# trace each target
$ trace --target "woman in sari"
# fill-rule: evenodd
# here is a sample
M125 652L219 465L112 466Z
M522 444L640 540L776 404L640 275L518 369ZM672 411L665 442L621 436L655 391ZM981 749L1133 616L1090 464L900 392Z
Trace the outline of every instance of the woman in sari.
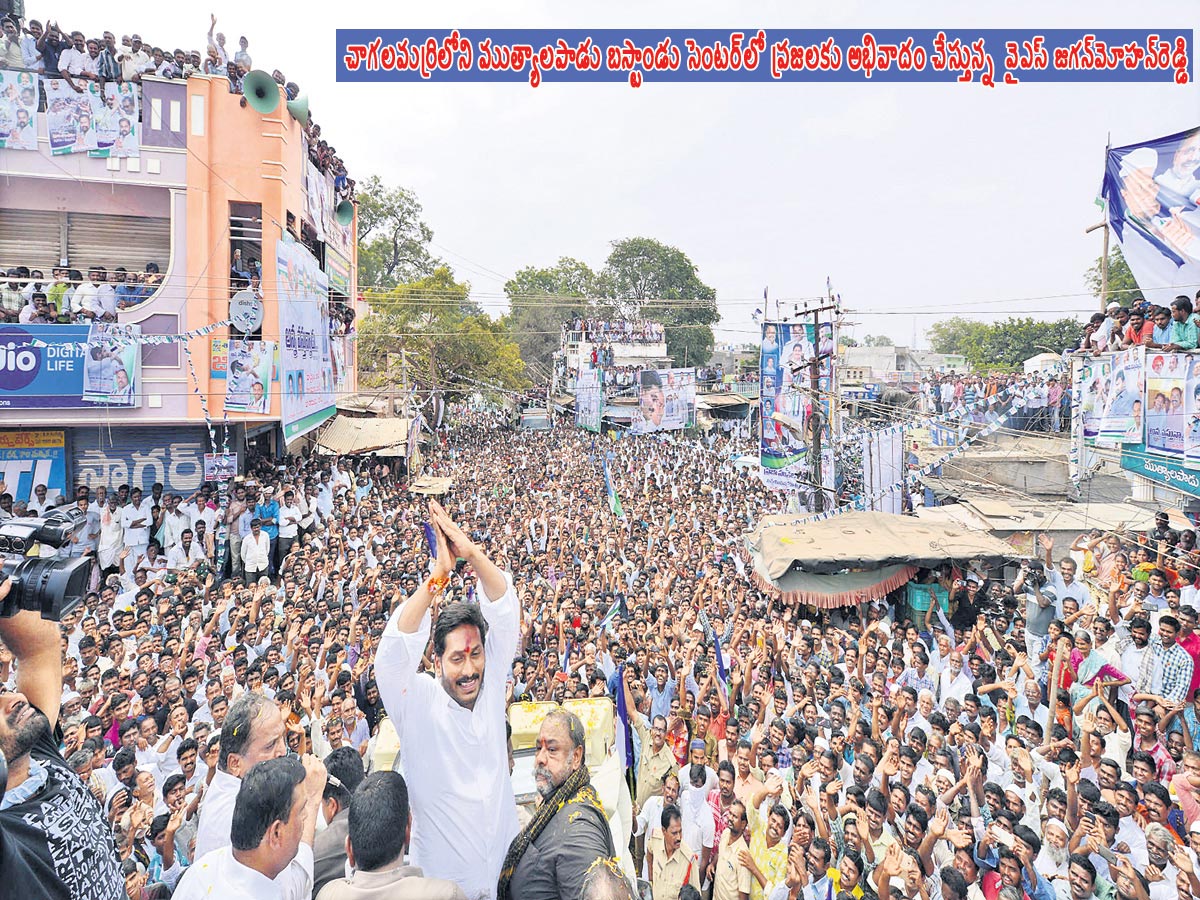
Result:
M1114 687L1119 687L1129 683L1130 679L1107 662L1104 657L1093 649L1093 640L1090 632L1080 629L1074 634L1074 648L1071 652L1069 663L1076 677L1070 688L1072 706L1076 715L1093 710L1098 704L1098 694Z

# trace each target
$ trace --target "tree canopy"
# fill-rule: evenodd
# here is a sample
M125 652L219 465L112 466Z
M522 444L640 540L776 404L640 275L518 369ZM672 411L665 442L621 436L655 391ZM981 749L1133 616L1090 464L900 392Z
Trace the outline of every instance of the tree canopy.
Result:
M1025 360L1044 352L1059 352L1077 344L1082 326L1076 319L1068 318L1048 322L1026 317L1014 317L992 324L973 321L962 317L952 317L929 327L927 334L933 352L964 355L973 369L978 371L997 370L1011 371L1020 369Z
M364 387L399 387L406 367L409 387L441 390L451 397L477 390L477 382L517 391L526 386L520 352L504 325L485 314L469 297L470 285L456 280L448 266L438 266L429 276L397 286L389 291L371 291L366 297L373 313L361 320L359 335L360 384Z
M1140 296L1141 291L1119 247L1112 248L1109 255L1107 300L1119 302L1128 307L1133 298ZM1096 298L1100 298L1102 281L1101 268L1103 257L1098 257L1095 263L1085 272L1085 282L1089 290Z
M706 365L715 344L711 326L721 319L716 307L716 291L700 280L696 266L683 251L651 238L636 237L614 242L602 273L601 285L618 315L625 318L653 320L663 322L668 355L677 366Z
M433 236L432 230L422 219L422 206L413 193L402 187L389 188L374 174L357 188L358 214L358 254L359 284L364 287L377 287L389 288L428 276L442 263L428 249Z
M554 353L559 349L560 325L577 316L601 314L586 298L594 298L602 293L598 277L585 262L562 256L554 266L543 268L530 266L521 270L505 283L504 290L510 305L510 312L503 320L520 349L521 357L536 375L551 371Z

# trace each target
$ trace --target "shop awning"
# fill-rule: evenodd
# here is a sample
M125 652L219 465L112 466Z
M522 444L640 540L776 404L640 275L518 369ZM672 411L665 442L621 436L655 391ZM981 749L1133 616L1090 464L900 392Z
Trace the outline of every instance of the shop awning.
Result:
M449 492L453 485L453 480L448 477L441 477L429 475L423 475L412 482L408 488L411 492L427 496L440 496Z
M372 453L386 457L407 456L407 446L412 420L405 418L361 418L337 415L321 433L315 442L316 452L343 455L351 455Z
M849 570L879 569L885 566L898 565L933 567L952 560L967 561L974 559L997 562L1013 558L1016 554L1011 546L990 534L904 516L873 512L850 512L819 522L802 522L798 516L766 516L747 538L747 545L765 577L776 580L794 567L807 573L834 574Z

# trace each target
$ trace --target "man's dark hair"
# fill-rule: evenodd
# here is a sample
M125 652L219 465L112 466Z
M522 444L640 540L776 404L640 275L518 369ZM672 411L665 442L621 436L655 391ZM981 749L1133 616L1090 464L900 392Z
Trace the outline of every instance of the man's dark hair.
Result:
M291 816L294 789L306 779L304 765L296 758L284 756L258 763L242 779L234 806L231 829L231 843L234 850L249 851L258 847L270 826L277 821L287 823Z
M350 800L352 795L364 778L365 772L361 757L355 748L347 745L335 749L326 756L324 761L329 777L323 793L323 799L336 799L343 808Z
M1185 295L1179 295L1171 302L1171 308L1182 311L1187 315L1191 315L1193 311L1193 306L1191 300Z
M409 819L409 794L404 778L397 772L381 771L365 776L350 798L348 832L357 870L370 871L378 870L400 859L403 853Z
M253 723L267 707L273 706L272 702L259 694L247 690L229 708L221 731L218 767L221 771L228 771L228 758L231 753L242 754L250 741Z
M129 748L121 748L116 754L113 759L112 768L114 775L124 768L130 765L136 765L137 761L135 752Z
M186 778L182 773L176 772L165 779L162 788L162 796L165 801L168 794L177 786L182 783L186 784Z
M880 790L872 788L867 795L866 802L868 807L874 809L878 812L886 815L888 808L888 800Z
M1026 844L1031 848L1033 857L1036 857L1040 852L1042 844L1040 837L1030 828L1023 824L1016 824L1013 829L1014 837L1020 840Z
M965 876L956 868L952 866L945 866L940 871L941 884L950 894L953 900L967 900L968 887Z
M832 851L829 843L826 839L819 837L814 837L811 842L810 847L822 853L823 861L823 867L828 869L832 856Z
M441 610L433 629L433 643L435 655L440 656L444 654L447 637L455 629L464 625L472 625L478 629L481 642L486 640L488 626L479 604L456 601L448 604Z
M664 831L669 828L672 822L677 820L681 820L681 814L677 805L670 804L663 808L660 819L660 824Z
M1097 871L1094 864L1086 854L1074 853L1069 856L1068 866L1078 866L1087 872L1094 886L1097 875Z

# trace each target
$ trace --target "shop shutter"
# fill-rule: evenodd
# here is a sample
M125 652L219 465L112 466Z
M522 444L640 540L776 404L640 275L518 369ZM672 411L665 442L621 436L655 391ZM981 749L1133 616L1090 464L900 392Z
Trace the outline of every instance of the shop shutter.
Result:
M75 428L71 432L71 468L69 484L86 484L93 488L102 485L112 488L128 483L147 492L155 482L164 483L165 490L190 495L203 483L203 456L209 447L205 426L135 427L101 425Z
M32 269L41 270L48 279L51 275L51 270L60 264L64 249L61 245L61 226L64 213L55 211L0 209L0 267L7 268L24 265Z
M161 218L83 213L70 213L67 225L67 248L72 267L86 273L87 266L102 265L110 272L121 265L131 271L143 272L148 261L157 263L162 273L166 274L170 255L170 219Z

